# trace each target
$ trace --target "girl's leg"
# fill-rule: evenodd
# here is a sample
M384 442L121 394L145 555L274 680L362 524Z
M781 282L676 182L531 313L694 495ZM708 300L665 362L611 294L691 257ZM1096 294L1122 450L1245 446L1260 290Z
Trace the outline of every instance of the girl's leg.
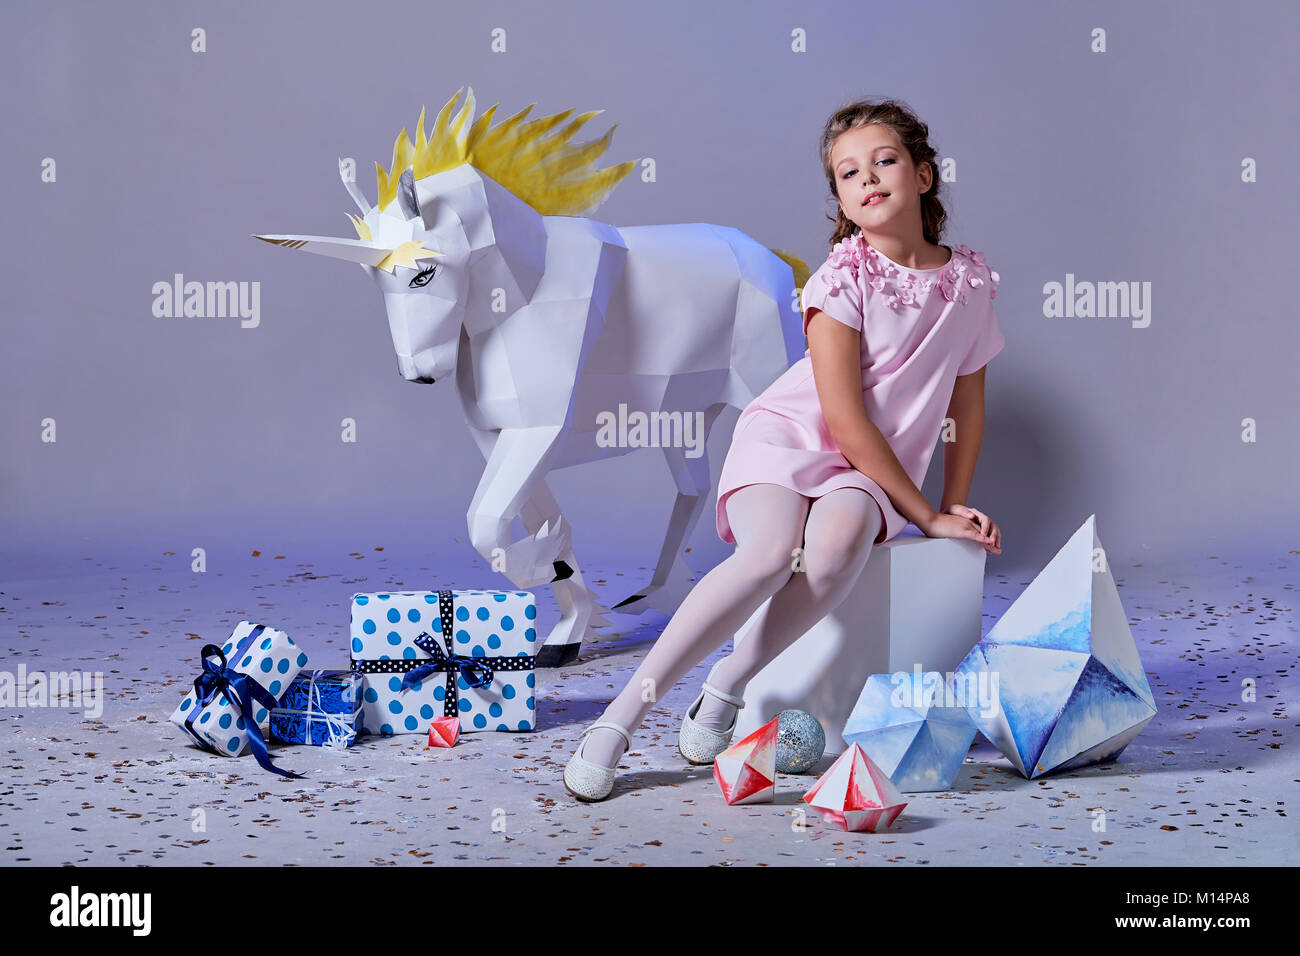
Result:
M609 705L600 719L616 722L633 733L657 701L695 665L735 633L762 603L792 575L793 551L801 544L810 503L807 497L777 484L761 483L741 487L727 500L727 512L736 540L736 550L701 579L687 595L622 691ZM623 739L615 732L601 727L586 736L580 753L583 759L609 767L615 766L623 751Z
M806 525L802 572L796 570L731 654L716 662L708 681L720 690L741 697L750 679L846 598L862 572L881 527L880 509L874 498L859 488L837 489L813 501ZM706 693L695 720L707 728L723 733L730 726L736 708Z

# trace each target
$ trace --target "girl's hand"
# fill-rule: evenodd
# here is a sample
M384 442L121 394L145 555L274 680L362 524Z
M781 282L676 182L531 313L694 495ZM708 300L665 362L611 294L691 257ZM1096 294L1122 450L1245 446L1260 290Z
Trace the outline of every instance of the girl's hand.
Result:
M954 504L949 506L946 513L967 518L978 525L980 533L990 540L991 544L986 546L986 552L997 554L1002 553L1001 545L1002 541L1000 528L987 514L963 504Z
M948 508L947 512L938 515L925 527L920 528L928 537L945 538L963 538L977 541L988 553L1001 554L1001 532L997 525L984 513L964 505L954 504Z

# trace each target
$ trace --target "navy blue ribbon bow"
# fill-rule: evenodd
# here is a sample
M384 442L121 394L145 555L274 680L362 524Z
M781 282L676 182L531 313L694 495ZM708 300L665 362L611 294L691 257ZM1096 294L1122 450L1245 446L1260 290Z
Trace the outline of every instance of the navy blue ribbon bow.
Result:
M216 752L211 744L194 729L192 724L204 707L220 694L224 692L239 714L243 717L253 755L263 769L286 777L297 778L300 774L278 768L272 764L260 726L253 718L255 713L254 703L259 704L269 711L276 706L276 700L268 691L248 675L239 672L228 666L226 658L218 645L208 644L201 649L202 671L194 681L194 691L197 698L196 704L184 726L203 749ZM265 628L258 624L236 651L236 658Z
M404 674L402 681L402 690L408 690L416 683L436 673L445 671L447 675L444 702L444 716L459 716L457 676L462 677L469 688L478 688L490 685L494 676L493 670L483 659L452 653L450 635L444 634L445 652L427 631L412 640L415 645L431 655L431 660L423 662Z

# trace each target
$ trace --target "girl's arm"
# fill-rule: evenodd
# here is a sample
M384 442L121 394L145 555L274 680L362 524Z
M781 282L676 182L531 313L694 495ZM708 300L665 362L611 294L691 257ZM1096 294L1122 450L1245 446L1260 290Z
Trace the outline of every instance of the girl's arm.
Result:
M985 420L985 365L975 372L956 378L946 415L955 421L954 442L944 442L944 480L940 511L946 513L951 505L967 503L981 445Z
M835 444L852 466L875 481L886 493L897 510L925 533L939 515L911 480L878 428L869 418L863 403L860 331L810 308L808 338L815 383L823 413Z

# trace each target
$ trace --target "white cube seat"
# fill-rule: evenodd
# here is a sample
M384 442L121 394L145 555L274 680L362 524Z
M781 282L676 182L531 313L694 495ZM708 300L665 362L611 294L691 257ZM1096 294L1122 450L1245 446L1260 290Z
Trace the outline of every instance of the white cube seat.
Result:
M767 665L745 688L746 707L740 711L735 739L739 740L786 709L801 709L817 719L826 732L826 754L839 754L846 748L841 733L867 678L872 674L914 670L951 672L981 638L983 584L986 550L972 540L927 538L911 523L898 536L874 548L859 579L843 602ZM735 642L742 642L753 624L766 614L767 600L736 634Z

